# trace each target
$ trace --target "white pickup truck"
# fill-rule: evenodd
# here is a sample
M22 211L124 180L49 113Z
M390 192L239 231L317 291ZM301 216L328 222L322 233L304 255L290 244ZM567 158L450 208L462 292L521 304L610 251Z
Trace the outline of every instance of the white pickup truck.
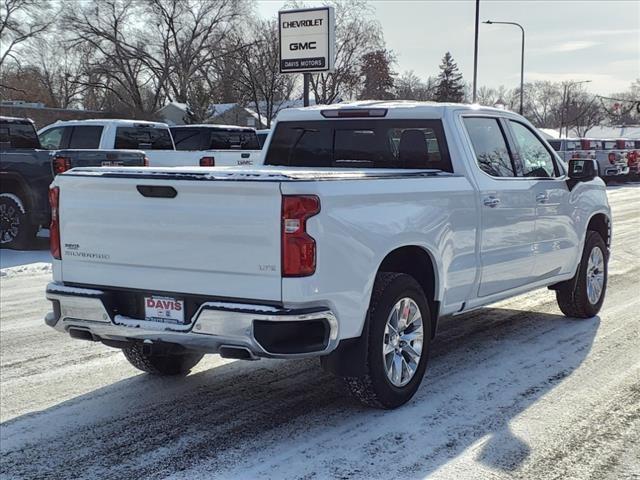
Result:
M258 168L75 169L56 177L51 189L53 280L46 293L54 308L44 321L50 326L73 337L121 348L132 365L154 374L186 373L208 352L239 359L319 357L324 368L344 378L351 392L365 404L393 409L409 400L421 383L439 318L464 312L541 287L554 289L561 310L571 317L591 317L599 311L605 295L611 231L611 214L603 181L597 177L593 159L570 160L568 168L524 118L506 111L475 106L395 102L363 102L281 111L266 149L265 166Z
M217 166L260 165L261 155L259 144L254 145L252 149L232 148L227 147L216 149L215 146L224 143L219 137L225 134L221 129L217 135L217 142L208 143L207 147L200 150L188 147L191 138L180 137L181 148L177 149L168 125L164 123L134 120L105 119L81 120L59 121L37 131L41 144L49 150L70 149L126 149L143 150L148 158L150 166L158 167L175 166ZM231 127L226 128L227 135L237 136L237 133L229 131ZM183 130L183 134L188 134L190 130Z

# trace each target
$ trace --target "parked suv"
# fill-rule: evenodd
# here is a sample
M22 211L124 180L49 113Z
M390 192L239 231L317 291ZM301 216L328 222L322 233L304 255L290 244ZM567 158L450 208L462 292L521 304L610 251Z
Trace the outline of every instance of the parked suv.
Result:
M599 141L599 148L596 153L596 160L598 165L599 173L605 180L610 180L617 177L619 178L629 173L629 168L627 162L627 151L624 146L625 142L618 139L606 139Z
M50 193L56 215L52 221L53 282L46 289L54 310L44 319L48 325L75 338L96 341L122 349L126 358L140 370L159 375L186 373L208 352L236 359L320 357L324 369L342 377L353 395L367 405L391 409L408 401L420 386L440 317L460 314L543 286L554 290L561 311L573 318L596 316L605 298L611 229L611 214L603 181L597 177L593 159L572 159L566 168L530 123L515 113L490 108L450 104L370 101L280 111L266 148L265 168L107 169L75 169L57 177ZM107 228L95 228L94 209L111 222Z

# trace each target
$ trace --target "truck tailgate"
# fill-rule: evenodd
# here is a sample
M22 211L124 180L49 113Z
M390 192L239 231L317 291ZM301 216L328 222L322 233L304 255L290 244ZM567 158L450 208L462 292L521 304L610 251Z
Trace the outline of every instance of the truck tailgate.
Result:
M60 215L62 258L62 280L66 283L131 288L154 292L184 292L218 297L281 301L280 258L280 224L281 198L279 182L182 180L124 177L61 175L55 180L60 189Z

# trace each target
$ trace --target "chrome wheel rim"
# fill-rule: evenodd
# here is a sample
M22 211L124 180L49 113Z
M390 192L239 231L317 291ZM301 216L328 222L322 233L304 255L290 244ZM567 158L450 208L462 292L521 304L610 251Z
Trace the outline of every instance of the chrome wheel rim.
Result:
M1 204L0 207L0 244L8 243L14 240L18 236L20 224L20 216L18 210L11 205Z
M414 300L408 297L404 297L395 304L388 316L384 331L383 346L383 357L385 372L389 381L396 387L401 387L409 383L415 375L422 355L422 351L424 335L422 315L420 309Z
M600 300L604 286L605 273L604 272L604 255L600 247L595 246L592 250L589 256L586 274L587 276L587 296L590 303L594 305Z

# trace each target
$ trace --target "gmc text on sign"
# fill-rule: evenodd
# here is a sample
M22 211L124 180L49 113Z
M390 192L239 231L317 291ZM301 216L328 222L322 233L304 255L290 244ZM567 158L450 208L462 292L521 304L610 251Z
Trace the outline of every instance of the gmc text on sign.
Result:
M332 70L334 65L335 23L334 7L321 7L317 8L283 11L279 11L280 67L280 73L317 72L323 72Z

